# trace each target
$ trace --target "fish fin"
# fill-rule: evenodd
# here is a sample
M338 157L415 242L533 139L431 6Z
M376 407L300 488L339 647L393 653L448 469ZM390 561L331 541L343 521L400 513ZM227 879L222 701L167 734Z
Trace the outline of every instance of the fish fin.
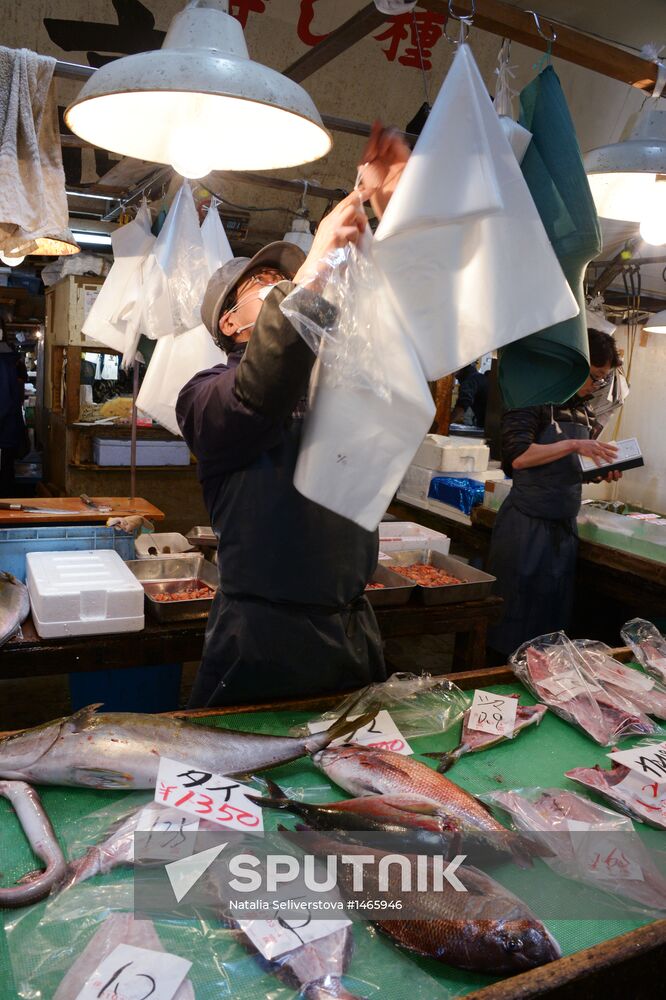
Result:
M72 769L72 780L75 784L93 788L105 789L124 788L130 786L133 780L133 775L109 769L97 768L76 767Z
M445 773L460 757L464 752L462 744L450 751L442 752L426 752L419 755L437 760L438 764L436 769L438 773Z
M289 809L293 803L280 787L275 782L268 778L263 777L254 779L259 781L265 785L269 794L264 796L252 795L245 792L245 797L263 807L278 809Z
M103 706L103 703L94 703L83 708L75 712L65 720L73 731L80 731L86 728L91 718L96 714L97 710Z
M305 745L308 752L312 753L325 748L333 741L354 731L361 728L373 720L379 710L379 706L371 708L356 718L350 720L350 715L365 693L364 689L342 715L337 718L326 731L316 734L305 740Z

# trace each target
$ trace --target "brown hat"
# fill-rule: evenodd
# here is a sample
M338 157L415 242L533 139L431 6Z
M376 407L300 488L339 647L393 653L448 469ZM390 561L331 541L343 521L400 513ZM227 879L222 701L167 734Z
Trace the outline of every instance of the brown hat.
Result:
M227 298L248 273L262 266L275 268L284 274L287 279L292 279L305 260L305 255L302 250L290 242L276 241L266 246L251 258L243 257L236 257L226 263L213 274L208 283L201 308L202 321L216 341L220 340L219 322L223 306Z

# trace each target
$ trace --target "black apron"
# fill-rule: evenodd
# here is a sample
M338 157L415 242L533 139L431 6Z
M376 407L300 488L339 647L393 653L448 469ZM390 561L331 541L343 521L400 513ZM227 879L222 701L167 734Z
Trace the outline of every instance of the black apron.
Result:
M304 498L293 486L293 475L300 442L302 420L294 420L279 445L265 452L249 466L224 477L209 505L212 524L219 540L218 557L220 588L209 615L203 656L190 701L190 707L236 704L337 693L385 679L386 675L379 632L374 613L363 591L378 562L378 536Z
M581 504L582 478L577 456L571 455L545 465L514 471L512 488L497 516L492 536L487 571L496 577L495 593L503 598L504 608L501 623L488 629L488 645L507 657L525 641L550 632L567 629L571 617L574 594L577 548L576 518ZM553 419L535 443L550 444L566 439L590 439L590 426L572 421L557 422Z

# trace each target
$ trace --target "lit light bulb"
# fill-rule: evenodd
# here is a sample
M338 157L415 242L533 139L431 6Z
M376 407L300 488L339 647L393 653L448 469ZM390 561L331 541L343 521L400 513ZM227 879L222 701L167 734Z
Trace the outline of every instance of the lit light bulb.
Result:
M206 176L214 169L211 161L210 138L202 129L194 124L188 123L177 126L174 130L170 142L170 160L173 167L181 176L192 179L198 179Z
M640 235L647 244L658 246L666 244L666 181L656 179L652 190L646 199L640 224Z
M1 254L0 255L0 261L1 261L8 266L15 267L21 264L25 260L25 256L19 256L7 257Z

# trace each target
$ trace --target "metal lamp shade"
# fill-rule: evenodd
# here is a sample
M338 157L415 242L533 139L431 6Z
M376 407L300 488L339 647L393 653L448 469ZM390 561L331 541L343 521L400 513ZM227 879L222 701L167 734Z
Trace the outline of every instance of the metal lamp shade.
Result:
M185 176L202 176L214 169L269 169L296 165L325 155L331 147L331 139L309 95L298 84L279 73L249 59L241 25L227 13L226 0L197 0L173 18L162 49L125 57L109 63L94 73L65 113L65 122L73 132L95 145L135 158L186 167Z
M662 310L652 316L650 320L645 324L643 328L646 332L653 333L666 333L666 310Z

